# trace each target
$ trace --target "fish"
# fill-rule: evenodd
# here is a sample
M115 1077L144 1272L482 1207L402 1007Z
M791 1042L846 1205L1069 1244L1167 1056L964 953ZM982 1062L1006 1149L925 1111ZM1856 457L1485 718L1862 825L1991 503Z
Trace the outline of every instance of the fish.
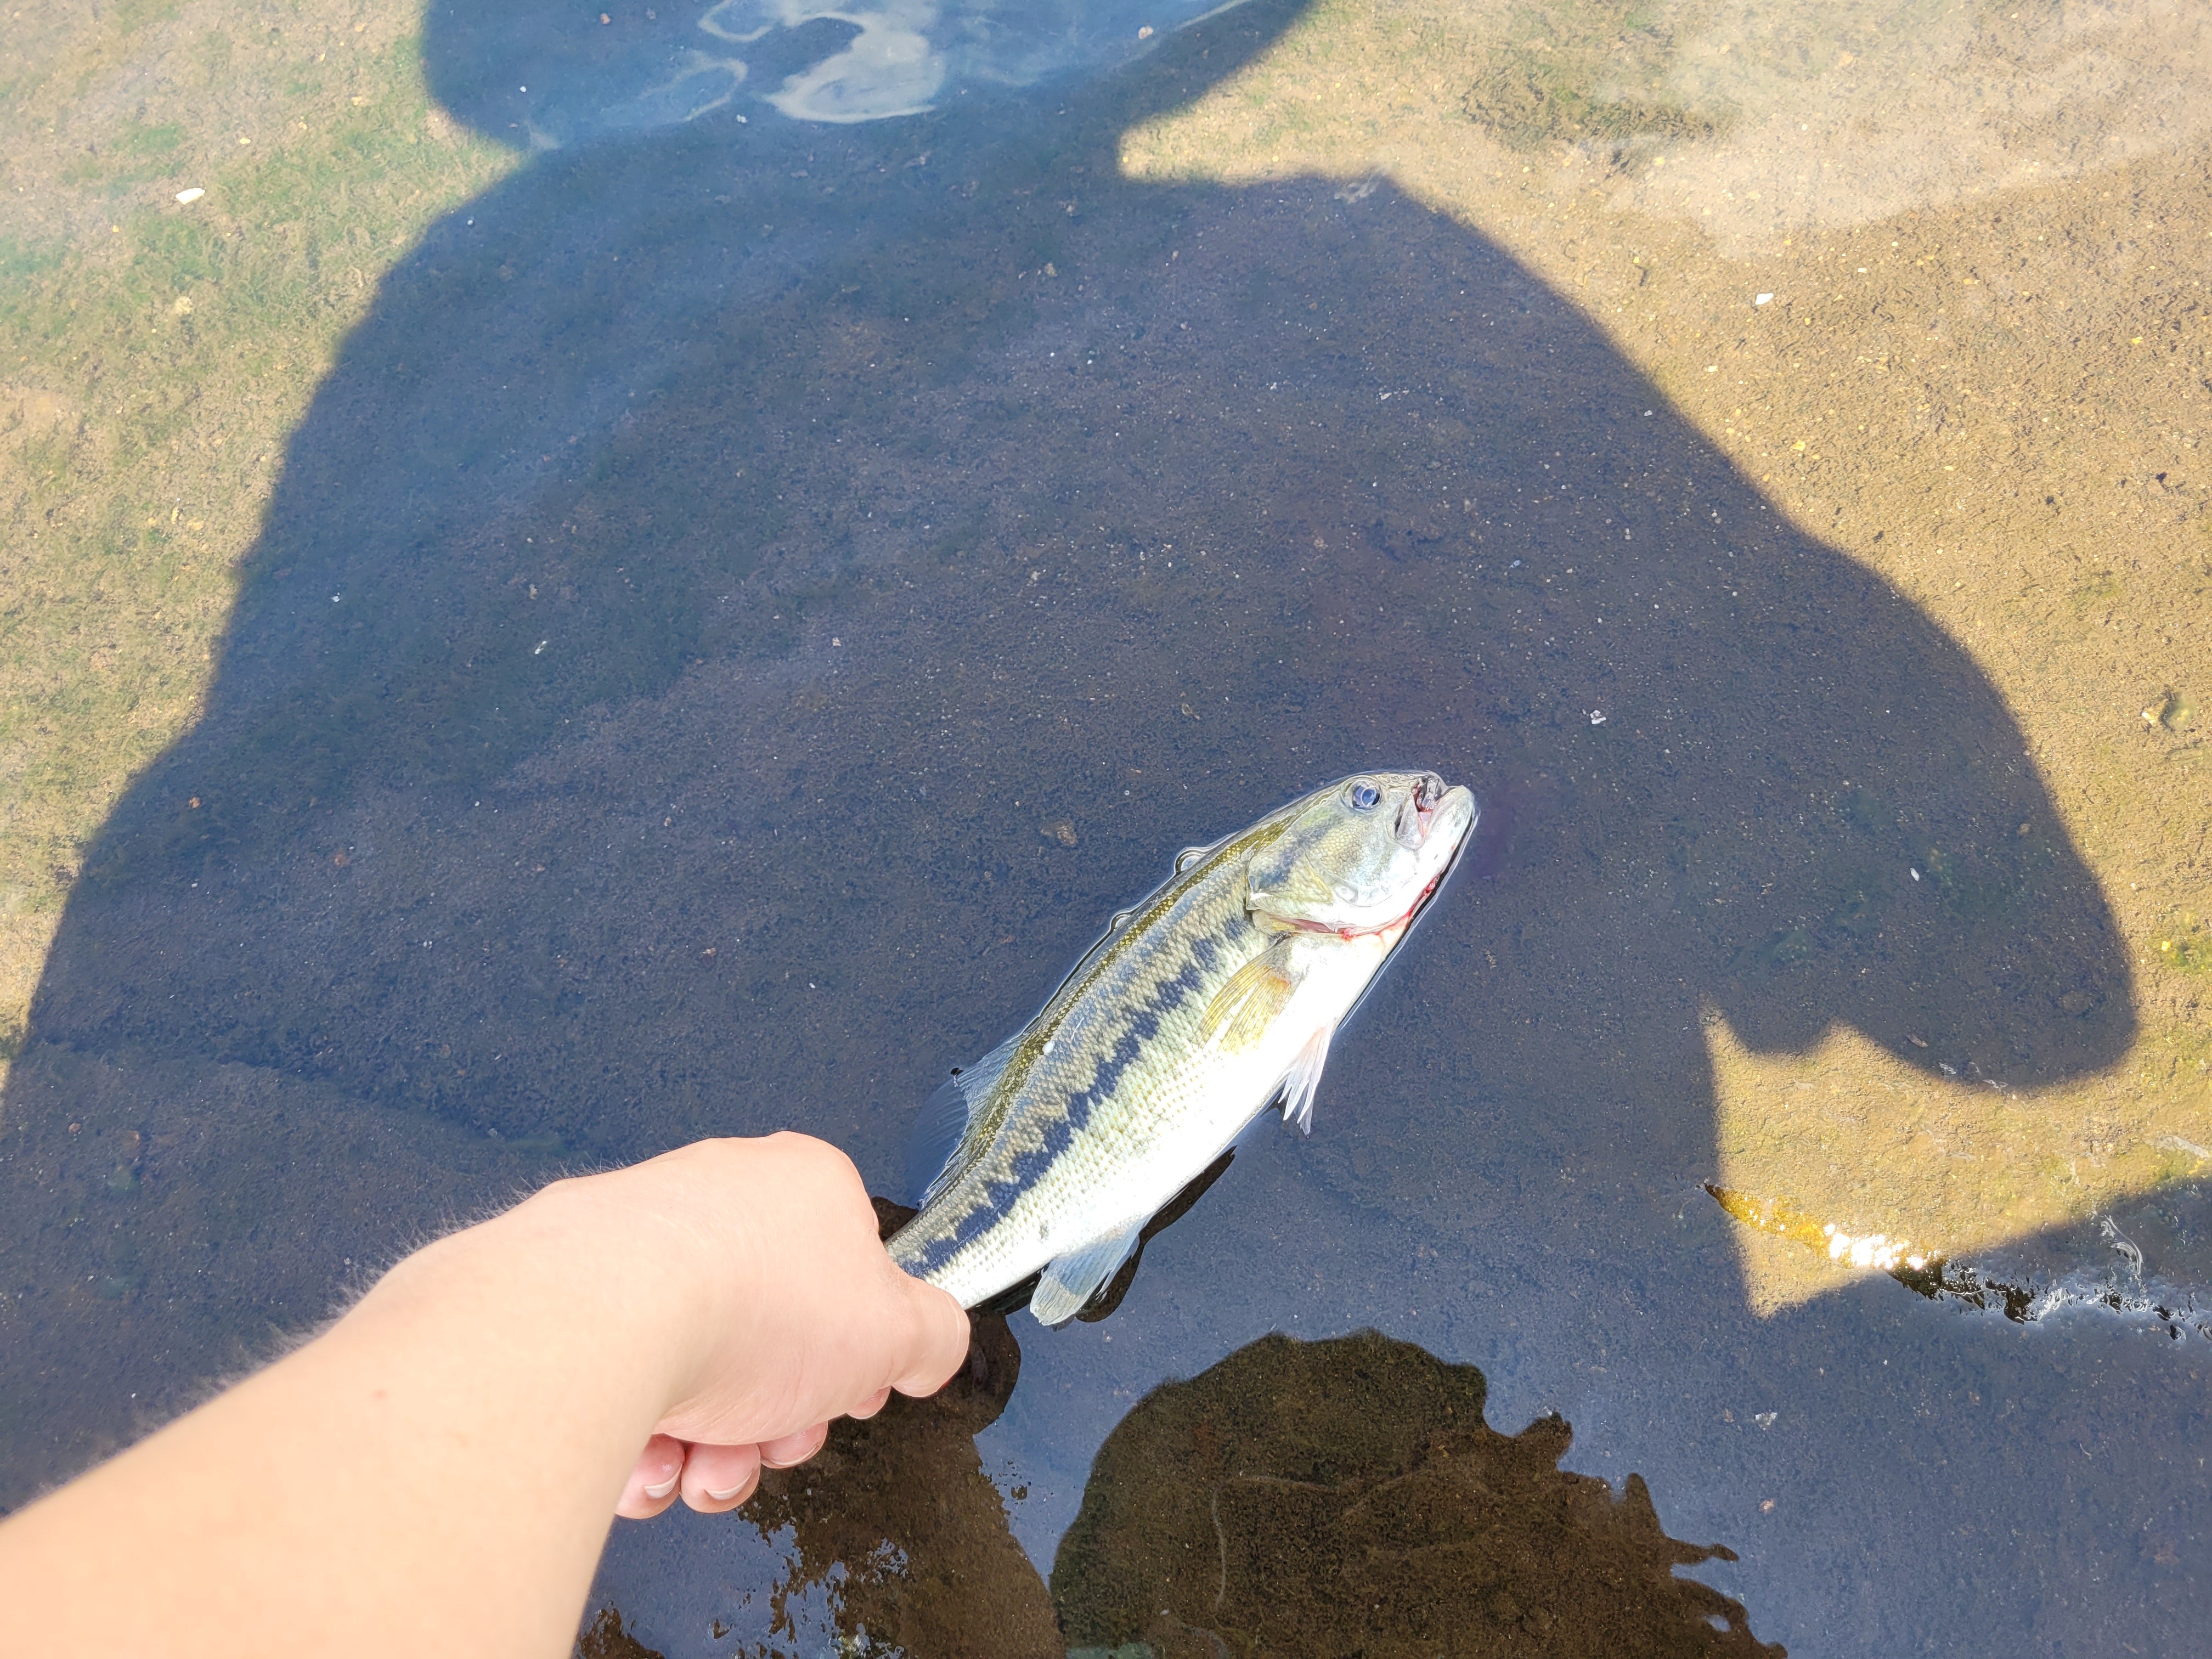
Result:
M1139 1245L1146 1224L1213 1164L1271 1103L1306 1132L1331 1042L1452 872L1480 817L1473 793L1429 771L1370 771L1338 781L1286 803L1243 830L1180 854L1164 884L1112 921L1031 1021L977 1062L957 1072L926 1103L915 1135L916 1174L932 1171L915 1215L886 1244L896 1264L975 1309L1036 1278L1028 1308L1041 1322L1057 1327L1085 1310Z

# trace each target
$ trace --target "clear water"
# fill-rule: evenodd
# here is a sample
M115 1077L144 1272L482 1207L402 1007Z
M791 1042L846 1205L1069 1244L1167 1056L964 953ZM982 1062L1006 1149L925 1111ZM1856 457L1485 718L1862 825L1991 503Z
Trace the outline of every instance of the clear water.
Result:
M1381 183L1150 184L1123 176L1120 136L1237 71L1296 15L1256 5L1176 33L1196 10L824 15L721 6L726 62L648 42L573 55L519 9L430 16L430 80L456 116L549 146L403 258L295 437L204 719L136 783L89 859L41 985L0 1181L35 1254L5 1359L9 1503L111 1448L426 1230L564 1167L789 1125L833 1139L893 1198L913 1108L1026 1017L1114 908L1155 883L1174 851L1362 765L1431 766L1485 803L1463 874L1336 1048L1310 1139L1267 1133L1163 1236L1112 1317L1049 1334L1017 1316L952 1395L849 1431L743 1516L617 1526L593 1595L590 1651L708 1654L1676 1652L1779 1643L1793 1654L2185 1652L2206 1619L2206 1364L2181 1285L2132 1286L2094 1239L2023 1240L2091 1298L2024 1324L1879 1277L1762 1318L1717 1203L1712 1020L1761 1053L1796 1052L1842 1022L1907 1060L2033 1086L2109 1066L2136 1030L2130 962L2003 702L1963 647L1865 567L1796 529L1568 303L1486 239ZM2125 1224L2201 1249L2185 1191Z

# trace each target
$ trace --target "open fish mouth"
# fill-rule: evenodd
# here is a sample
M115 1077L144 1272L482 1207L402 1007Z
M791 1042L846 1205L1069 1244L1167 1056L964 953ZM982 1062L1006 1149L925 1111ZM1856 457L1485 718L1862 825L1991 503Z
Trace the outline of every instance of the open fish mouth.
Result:
M1466 829L1459 836L1449 859L1416 897L1403 916L1393 925L1409 935L1414 924L1453 878L1473 842L1481 812L1480 801L1474 801ZM1436 809L1431 806L1425 811L1431 815ZM1437 799L1441 805L1441 793Z
M1395 836L1401 845L1417 851L1426 843L1437 815L1450 792L1442 777L1433 773L1422 775L1407 802L1413 810L1413 823L1406 823L1401 817Z
M1386 953L1387 961L1395 961L1421 919L1458 870L1468 848L1472 845L1481 810L1478 800L1465 831L1462 834L1449 860L1422 890L1403 916L1391 925L1401 930ZM1348 1024L1383 975L1379 969L1346 1010L1340 1024Z

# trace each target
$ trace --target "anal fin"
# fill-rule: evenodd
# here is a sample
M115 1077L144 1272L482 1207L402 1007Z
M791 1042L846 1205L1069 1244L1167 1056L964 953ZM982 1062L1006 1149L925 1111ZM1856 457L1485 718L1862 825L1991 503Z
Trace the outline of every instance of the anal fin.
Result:
M1105 1285L1086 1303L1078 1317L1085 1322L1097 1322L1113 1315L1133 1284L1147 1244L1185 1215L1226 1170L1235 1157L1234 1146L1224 1151L1141 1227L1136 1245ZM1025 1287L1020 1305L1025 1304L1034 1283Z
M1045 1269L1030 1302L1030 1311L1047 1326L1058 1326L1076 1316L1112 1276L1138 1243L1143 1223L1139 1222L1121 1231L1102 1237L1054 1259Z

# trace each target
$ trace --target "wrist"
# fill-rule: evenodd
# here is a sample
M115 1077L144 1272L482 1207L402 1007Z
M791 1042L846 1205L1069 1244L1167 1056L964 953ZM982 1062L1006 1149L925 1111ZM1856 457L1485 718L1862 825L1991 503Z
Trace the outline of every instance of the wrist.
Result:
M713 1286L701 1244L650 1211L606 1189L611 1177L599 1176L555 1182L500 1215L436 1240L397 1264L362 1301L362 1313L458 1319L477 1334L555 1357L580 1334L594 1355L613 1351L626 1356L622 1365L653 1421L689 1388L705 1359Z

